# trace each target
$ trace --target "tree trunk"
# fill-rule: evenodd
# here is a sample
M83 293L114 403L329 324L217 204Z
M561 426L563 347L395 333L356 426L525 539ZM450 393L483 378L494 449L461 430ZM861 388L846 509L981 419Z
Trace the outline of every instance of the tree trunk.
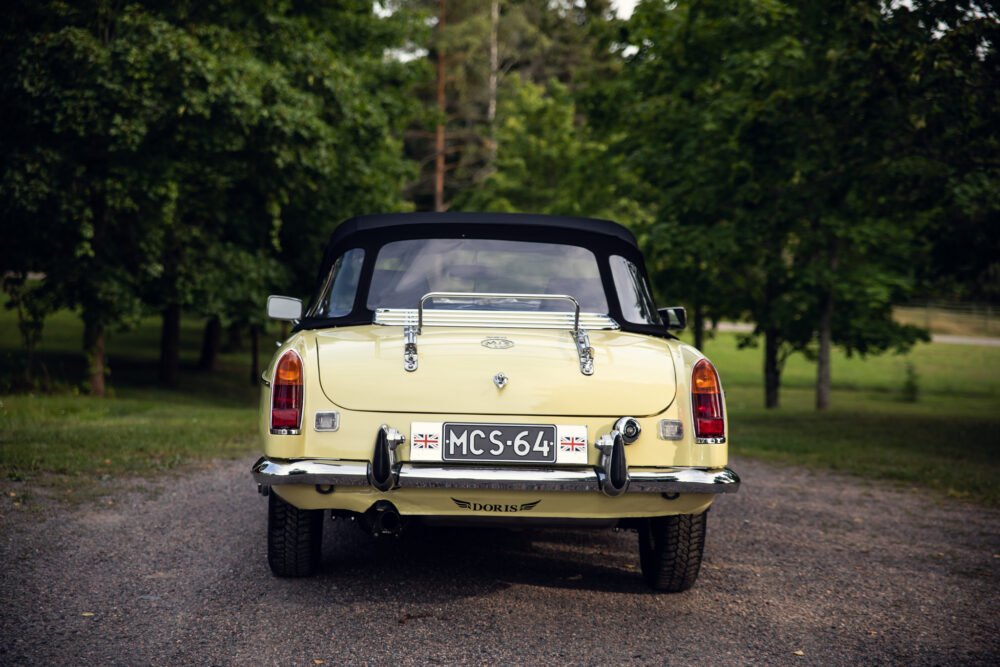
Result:
M90 389L89 393L93 396L104 397L106 392L105 379L106 372L105 349L105 334L103 325L91 322L85 316L84 321L84 350L86 355L88 380Z
M218 357L221 345L222 326L220 320L217 316L213 316L206 321L203 337L202 345L198 368L203 371L213 371L217 370L218 364Z
M765 407L769 409L779 407L780 375L781 371L779 357L780 338L777 329L773 327L765 328L764 380L765 384Z
M24 375L25 385L29 390L34 388L34 344L26 348L26 363Z
M168 304L162 312L161 346L160 351L160 366L159 375L161 384L168 387L176 386L179 364L180 330L181 319L180 306L176 304Z
M833 284L839 264L839 247L835 239L831 245L831 253L829 261L830 274L828 278L829 282L824 288L820 300L819 340L818 358L817 362L816 405L817 410L827 410L830 404L831 376L832 323L834 310L834 303Z
M831 358L833 302L832 294L826 293L821 300L821 309L819 327L819 344L817 364L816 405L816 410L826 410L830 403L831 375Z
M693 310L693 321L694 347L702 351L704 346L705 328L704 308L701 303L696 303Z
M490 68L488 84L488 98L487 119L489 126L488 153L487 158L487 173L492 173L495 169L497 149L495 125L497 106L497 98L499 67L499 57L498 34L500 11L500 0L492 0L491 4L490 25Z
M83 310L84 330L84 348L87 364L87 372L91 395L102 397L106 396L106 383L107 367L105 351L105 332L104 321L98 321L85 306ZM95 186L91 191L94 226L91 247L97 257L101 256L108 223L108 209L105 192L101 186ZM95 271L92 264L91 270L85 273L83 291L88 300L96 297L99 292L92 282ZM105 165L93 165L97 173L103 173Z
M250 384L256 386L260 380L259 355L259 326L253 325L250 330L251 336L251 359Z
M437 106L441 119L436 126L435 147L435 168L434 211L444 211L445 141L445 129L444 120L446 113L445 82L446 84L445 56L442 39L445 22L445 0L438 0L438 21L436 29L438 35L437 46L437 78L436 82Z
M243 350L243 337L242 339L243 329L239 324L234 322L235 323L230 324L227 330L227 337L225 346L223 351L229 353L237 352Z

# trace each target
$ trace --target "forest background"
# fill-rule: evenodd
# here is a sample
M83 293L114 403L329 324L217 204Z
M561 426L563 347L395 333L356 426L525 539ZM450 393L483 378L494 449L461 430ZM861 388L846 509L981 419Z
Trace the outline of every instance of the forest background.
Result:
M925 328L899 318L897 307L930 298L993 306L1000 295L1000 21L992 1L640 0L629 17L621 18L610 0L150 1L82 0L78 2L14 0L0 16L0 263L7 310L3 322L21 349L5 356L0 374L0 394L111 394L108 339L157 323L157 336L140 338L157 363L146 366L147 382L177 388L185 371L212 373L228 350L251 349L251 381L257 381L265 297L274 292L309 298L324 243L337 224L354 215L381 211L442 210L520 211L610 218L630 227L644 248L660 303L688 307L692 341L705 348L720 321L748 323L733 343L739 349L760 347L764 407L779 407L785 363L796 356L815 363L814 407L831 407L831 359L905 351L929 337ZM80 321L78 361L37 354L45 340L62 340L49 322ZM184 328L194 321L200 331L197 359L182 365ZM918 379L910 368L903 394L916 398Z

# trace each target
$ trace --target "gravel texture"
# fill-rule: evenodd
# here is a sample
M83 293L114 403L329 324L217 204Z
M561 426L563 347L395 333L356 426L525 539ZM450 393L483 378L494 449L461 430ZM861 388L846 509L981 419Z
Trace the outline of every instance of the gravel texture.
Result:
M710 514L706 556L697 585L679 595L651 594L639 578L636 536L631 532L491 529L415 529L397 540L373 540L348 521L326 522L324 572L305 581L273 579L265 562L266 500L256 495L247 460L218 463L167 484L156 494L123 494L100 504L30 513L4 499L0 519L0 664L110 665L527 664L1000 664L1000 512L890 489L846 476L737 460L733 464L745 481L738 495L721 497Z

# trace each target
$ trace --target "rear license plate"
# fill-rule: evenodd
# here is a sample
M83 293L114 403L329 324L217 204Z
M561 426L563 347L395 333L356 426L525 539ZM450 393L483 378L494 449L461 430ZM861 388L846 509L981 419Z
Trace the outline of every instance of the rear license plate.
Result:
M446 461L477 461L523 463L554 463L556 459L556 427L552 425L443 423L442 459Z

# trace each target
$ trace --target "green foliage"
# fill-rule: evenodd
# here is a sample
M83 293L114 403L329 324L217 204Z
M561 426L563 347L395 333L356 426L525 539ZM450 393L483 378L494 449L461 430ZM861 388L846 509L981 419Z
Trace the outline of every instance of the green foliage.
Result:
M437 108L436 80L427 82L414 90L424 100L428 111L412 129L406 151L423 165L421 178L408 189L417 208L431 208L436 150L434 128L442 120L446 131L445 158L446 162L445 203L468 209L471 193L498 171L497 159L503 132L502 101L518 97L523 81L547 88L550 81L558 81L571 94L559 93L556 98L573 106L577 96L590 102L601 95L595 82L613 73L621 65L610 49L615 21L609 0L574 1L570 0L499 0L496 30L497 68L492 72L490 48L493 28L491 0L445 0L443 25L438 28L440 5L436 0L399 0L398 6L421 9L435 26L433 33L413 45L426 49L429 67L437 68L439 52L444 56L443 68L446 103L443 115ZM550 194L525 181L520 186L535 191L539 201ZM491 86L491 73L495 75L495 86Z
M909 86L919 94L908 107L910 132L915 133L914 152L934 175L935 206L928 216L931 261L927 277L937 292L952 297L995 301L1000 295L1000 166L996 157L1000 152L1000 12L995 4L969 1L947 3L922 0L907 11L898 12L900 23L910 34L926 35L927 26L934 26L933 39L923 38L914 53Z
M995 74L995 22L960 3L948 21L930 20L934 3L890 7L868 0L849 0L823 4L745 0L719 0L707 2L642 3L629 26L629 42L637 48L616 88L633 123L621 146L656 194L658 217L649 234L649 254L658 257L658 284L711 317L747 316L768 339L766 358L776 368L792 349L810 352L829 308L833 341L851 352L867 354L909 347L923 335L916 328L899 325L891 318L891 306L915 292L943 211L954 211L946 183L988 182L989 160L962 165L941 156L979 152L965 131L973 127L994 142L998 105L979 104ZM982 115L945 127L938 102L945 96L954 101L971 96ZM933 72L947 67L951 56L962 65L947 77L924 76L931 58ZM964 52L939 46L968 32ZM970 198L988 209L988 199L973 187ZM939 132L927 132L926 118L937 118ZM933 32L948 27L940 39Z
M2 171L4 238L0 267L22 274L30 270L46 275L42 287L33 292L47 308L80 307L94 345L106 327L134 324L144 312L169 306L193 308L237 322L256 322L267 291L308 291L327 235L339 221L355 213L402 208L401 185L411 172L401 153L400 133L412 106L403 94L414 69L384 58L385 50L402 41L406 27L394 19L379 19L366 2L289 4L212 2L119 4L94 0L80 4L16 2L1 31L4 106L0 114L4 155Z
M15 389L45 389L35 374L35 351L42 337L45 315L50 311L50 306L44 297L40 297L36 292L39 288L36 280L30 279L27 275L11 273L2 279L3 292L8 296L7 308L16 312L17 327L25 354L22 360L23 367L13 369L9 384Z
M611 154L607 144L596 139L586 125L578 124L576 106L567 88L554 80L546 89L527 81L519 82L509 80L499 104L498 114L496 171L477 187L469 190L455 199L454 207L469 210L517 211L600 217L641 224L645 214L637 203L627 196L628 187L634 179L626 170L623 158Z
M308 295L326 239L339 221L358 213L428 207L429 132L439 120L446 125L447 202L456 207L606 216L629 224L643 243L659 296L691 306L694 325L729 317L752 320L775 369L796 350L815 355L821 329L848 353L866 355L911 346L921 333L891 319L892 306L922 289L988 300L1000 293L1000 129L1000 23L993 5L970 2L844 0L818 5L797 0L646 0L626 25L614 18L609 0L502 0L495 27L489 1L446 0L444 27L434 29L437 0L390 0L378 14L369 0L308 2L76 2L15 0L0 27L0 217L3 227L0 261L28 348L38 342L46 314L62 306L80 309L94 358L103 332L133 325L150 312L183 311L241 325L261 325L263 296L272 291ZM439 113L432 73L442 52L447 107ZM33 271L46 277L28 289L22 278ZM498 51L495 70L489 54L493 27ZM425 49L428 58L396 58Z

